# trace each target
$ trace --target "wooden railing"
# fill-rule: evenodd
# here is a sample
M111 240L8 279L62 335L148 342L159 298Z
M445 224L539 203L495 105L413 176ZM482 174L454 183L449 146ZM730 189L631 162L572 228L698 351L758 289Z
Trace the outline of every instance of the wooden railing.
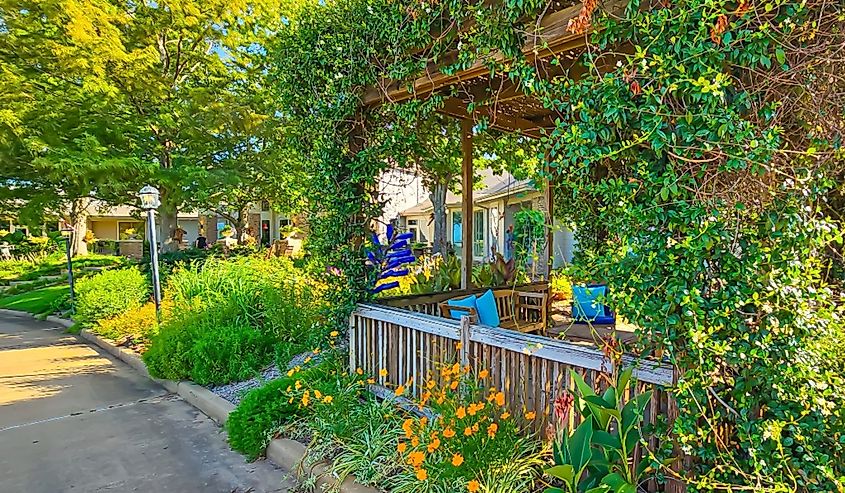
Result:
M380 305L361 304L351 316L349 364L352 371L359 369L374 376L380 386L391 388L411 382L406 391L412 397L421 397L427 377L436 377L442 366L459 362L475 371L488 370L494 386L504 392L512 413L536 412L535 431L543 434L554 415L554 400L568 389L574 389L573 372L579 373L594 388L606 387L608 375L614 371L613 364L600 350L544 337L480 325L470 325L468 318L457 321ZM648 424L656 423L661 415L671 418L677 413L673 400L664 388L673 385L674 371L669 364L623 356L622 365L634 367L634 375L638 381L634 394L653 389L654 395L644 418ZM652 481L647 490L671 492L680 491L677 484L669 483L660 486ZM569 426L575 426L580 419L576 412L570 416ZM652 439L649 448L657 448L656 440Z
M458 290L427 294L401 296L385 298L378 300L379 305L405 309L404 310L431 315L440 316L438 304L454 298L458 298L475 294L480 294L491 288L478 288ZM515 291L532 292L546 292L548 289L548 283L544 281L527 284L513 286L494 287L493 290L504 289L514 289Z

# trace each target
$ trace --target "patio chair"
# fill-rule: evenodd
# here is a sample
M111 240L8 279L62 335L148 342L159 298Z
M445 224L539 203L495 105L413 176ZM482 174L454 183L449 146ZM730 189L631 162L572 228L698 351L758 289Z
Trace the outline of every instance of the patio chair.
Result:
M489 290L479 297L475 295L455 298L439 304L440 312L443 317L459 320L465 314L470 316L472 323L478 323L526 333L536 333L545 334L548 322L548 295L543 292L531 292L517 291L510 289Z
M573 286L572 317L575 322L588 323L599 325L611 325L616 323L616 317L609 307L597 301L607 295L607 286L603 284L591 284L584 286Z

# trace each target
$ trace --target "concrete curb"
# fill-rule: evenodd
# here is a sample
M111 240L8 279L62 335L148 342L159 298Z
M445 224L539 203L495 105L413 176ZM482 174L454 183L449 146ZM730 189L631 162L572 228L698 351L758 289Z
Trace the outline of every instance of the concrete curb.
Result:
M380 490L359 484L353 475L349 475L338 487L336 479L331 473L326 463L321 462L306 468L304 462L307 455L307 447L301 443L295 440L280 438L271 441L266 450L266 457L274 463L291 472L302 482L310 478L315 478L314 491L338 491L342 493L381 493Z
M123 348L117 346L86 329L80 330L80 337L104 350L116 358L122 361L144 376L152 380L163 387L170 392L181 395L179 391L179 386L181 382L163 379L158 379L151 376L148 371L140 356L133 351ZM205 412L199 405L189 401L193 406L198 408L200 411ZM210 393L207 389L202 389L206 391ZM211 418L216 420L212 415Z
M190 404L222 426L236 406L205 388L189 381L177 381L157 379L150 376L141 358L134 352L117 346L87 330L81 330L80 336L126 363L138 372L164 387L169 391L177 394ZM327 463L318 463L308 468L304 468L304 461L307 455L307 447L298 441L283 438L271 440L265 452L266 457L278 466L294 475L301 482L313 477L316 478L317 491L328 491L336 487L336 479L329 471ZM336 491L340 493L381 493L380 490L357 483L353 475L349 475Z

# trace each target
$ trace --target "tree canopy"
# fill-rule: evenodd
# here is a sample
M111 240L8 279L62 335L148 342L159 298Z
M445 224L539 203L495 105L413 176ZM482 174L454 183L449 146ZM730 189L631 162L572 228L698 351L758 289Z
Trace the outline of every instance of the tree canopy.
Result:
M296 4L283 1L237 2L180 0L152 2L38 0L0 3L0 62L5 76L0 95L5 102L2 120L3 173L10 189L32 198L38 190L57 191L64 201L95 196L113 203L134 203L134 193L149 181L162 192L162 231L170 238L178 209L206 206L205 200L218 201L223 190L242 190L248 183L256 201L275 193L255 171L256 162L267 172L278 173L290 160L267 161L286 155L276 149L285 138L276 111L267 95L265 41L287 22L285 14ZM72 161L73 176L64 173Z

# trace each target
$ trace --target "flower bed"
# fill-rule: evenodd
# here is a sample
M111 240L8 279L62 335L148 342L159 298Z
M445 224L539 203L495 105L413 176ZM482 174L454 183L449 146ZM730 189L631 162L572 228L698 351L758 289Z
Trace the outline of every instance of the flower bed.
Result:
M375 381L360 371L350 375L340 360L327 359L315 367L295 368L284 377L248 394L230 418L227 426L232 446L252 458L258 456L272 437L281 435L310 443L307 462L327 462L339 485L348 475L354 475L359 483L376 486L390 492L484 491L505 493L535 491L548 459L548 449L528 432L531 415L513 416L507 411L503 393L490 387L486 371L474 376L456 365L442 368L439 377L428 380L422 400L414 402L412 408L397 406L394 401L377 399L366 387ZM393 390L397 398L404 398L405 385ZM430 408L433 414L419 412Z

